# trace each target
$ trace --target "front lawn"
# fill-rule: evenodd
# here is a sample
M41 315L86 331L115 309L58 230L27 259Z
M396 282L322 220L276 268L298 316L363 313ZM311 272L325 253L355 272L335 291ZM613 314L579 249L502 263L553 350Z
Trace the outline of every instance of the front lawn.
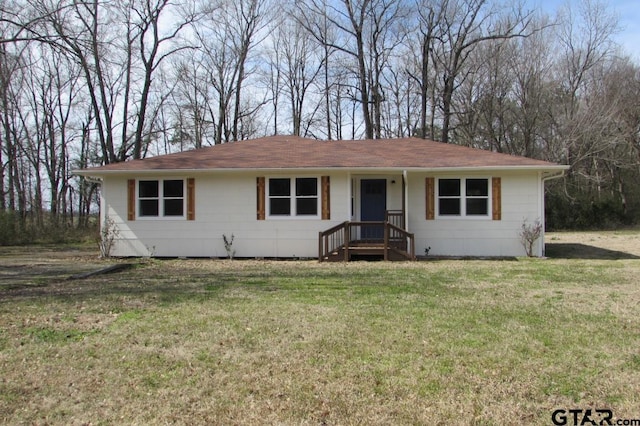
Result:
M147 260L125 272L79 280L64 280L63 274L104 266L92 254L74 253L51 258L30 248L27 255L16 249L0 253L0 423L15 424L435 424L550 424L555 409L611 409L616 419L640 419L640 259L520 259L516 261L456 260L409 263L382 263L320 264L314 261Z

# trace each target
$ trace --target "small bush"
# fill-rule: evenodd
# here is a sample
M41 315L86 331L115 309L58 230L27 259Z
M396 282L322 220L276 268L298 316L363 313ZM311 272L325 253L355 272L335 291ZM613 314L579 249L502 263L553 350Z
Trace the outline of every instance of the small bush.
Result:
M519 234L522 244L528 257L533 257L533 247L535 243L540 237L542 233L543 228L540 220L536 220L533 224L529 224L525 219L522 224Z
M223 240L225 248L226 251L229 259L233 260L234 257L236 253L236 251L233 247L234 237L233 233L229 239L226 235L227 234L223 234Z
M119 231L116 225L114 220L107 216L100 232L98 240L98 245L100 252L100 258L107 258L111 257L111 252L115 241L119 235Z

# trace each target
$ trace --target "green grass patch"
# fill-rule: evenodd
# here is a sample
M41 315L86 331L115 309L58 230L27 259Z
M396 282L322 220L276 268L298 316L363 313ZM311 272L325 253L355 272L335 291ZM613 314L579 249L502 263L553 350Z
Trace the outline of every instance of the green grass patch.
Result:
M0 385L0 423L271 424L550 424L551 413L558 408L609 407L618 418L635 418L640 401L640 320L637 314L640 292L636 283L640 265L637 260L554 260L522 259L518 261L447 261L412 263L319 264L315 262L278 262L183 260L153 261L116 275L95 277L79 282L54 281L41 288L4 289L0 299L0 367L5 373Z
M94 331L87 331L71 329L61 329L63 330L43 327L36 327L34 328L28 328L26 331L27 335L38 342L49 343L55 343L76 342L82 340L87 336L96 332Z

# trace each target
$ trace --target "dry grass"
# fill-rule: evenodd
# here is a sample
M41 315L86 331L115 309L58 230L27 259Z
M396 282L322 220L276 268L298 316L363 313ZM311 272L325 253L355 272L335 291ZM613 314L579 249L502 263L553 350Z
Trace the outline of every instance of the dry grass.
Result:
M640 264L639 233L628 233L550 234L547 241L556 244L582 244L585 260L576 255L550 259L520 259L516 261L445 261L410 263L319 264L315 262L181 260L143 261L134 270L77 281L64 280L67 275L104 266L93 252L3 249L0 257L0 423L53 424L549 424L552 411L558 408L611 408L617 418L640 418L640 290L637 285Z

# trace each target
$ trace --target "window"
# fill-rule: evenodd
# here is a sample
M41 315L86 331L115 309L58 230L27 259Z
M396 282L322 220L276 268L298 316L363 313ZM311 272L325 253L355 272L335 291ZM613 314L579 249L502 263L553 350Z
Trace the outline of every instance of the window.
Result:
M138 185L139 191L138 193L139 197L139 216L159 216L159 181L139 181Z
M275 216L291 216L291 203L290 199L291 195L291 179L269 179L269 195L270 215Z
M441 216L478 216L485 217L489 215L489 179L483 178L475 178L471 179L438 179L438 214Z
M318 186L316 178L296 178L296 214L299 216L303 215L308 216L316 216L318 213Z
M466 212L467 216L484 216L488 215L488 204L489 190L488 179L466 179Z
M312 178L273 178L269 179L268 187L269 211L269 216L311 216L316 217L318 214L318 179L314 177Z
M139 217L183 217L185 208L184 205L185 196L184 180L179 179L173 180L142 180L138 181L138 191L139 213Z
M460 179L440 179L438 184L439 196L439 215L461 215L461 202L460 183Z

